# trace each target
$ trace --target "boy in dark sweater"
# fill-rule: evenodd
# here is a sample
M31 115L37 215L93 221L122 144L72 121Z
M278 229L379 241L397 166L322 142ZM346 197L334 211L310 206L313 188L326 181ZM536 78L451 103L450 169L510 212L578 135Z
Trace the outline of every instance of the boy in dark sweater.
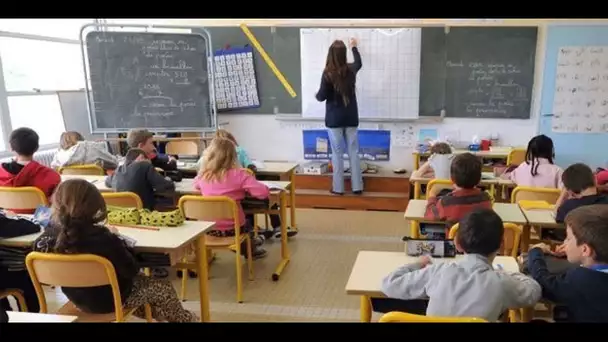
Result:
M132 148L127 153L124 164L120 166L113 175L107 177L105 181L106 186L110 187L116 191L129 191L137 194L141 199L145 209L154 210L156 204L154 193L162 193L173 192L175 189L175 185L172 181L167 179L157 172L147 156L144 150L137 148Z
M421 225L421 228L425 228L429 232L440 230L446 235L449 228L467 214L476 208L491 209L492 205L491 199L487 192L480 190L477 186L481 180L482 170L482 163L480 159L471 153L464 153L455 156L451 164L450 169L451 179L454 184L452 191L440 197L441 187L434 187L429 191L425 215L425 218L438 221L445 221L446 225L439 226L435 225Z
M564 250L569 262L580 266L571 269L562 274L556 275L550 273L547 267L544 254L551 253L550 246L541 243L533 246L529 252L527 265L531 276L540 284L543 290L543 298L565 306L566 316L564 320L572 322L608 322L608 206L599 204L578 207L567 214L565 221L567 226Z

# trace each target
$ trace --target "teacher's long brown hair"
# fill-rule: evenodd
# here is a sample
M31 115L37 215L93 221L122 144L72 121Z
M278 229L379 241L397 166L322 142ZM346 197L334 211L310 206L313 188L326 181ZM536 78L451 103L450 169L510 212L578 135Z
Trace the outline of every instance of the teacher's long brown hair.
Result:
M342 40L335 40L329 48L324 72L324 76L328 79L333 86L334 89L341 97L345 106L349 105L350 97L354 91L354 75L350 70L347 63L347 48L345 44Z

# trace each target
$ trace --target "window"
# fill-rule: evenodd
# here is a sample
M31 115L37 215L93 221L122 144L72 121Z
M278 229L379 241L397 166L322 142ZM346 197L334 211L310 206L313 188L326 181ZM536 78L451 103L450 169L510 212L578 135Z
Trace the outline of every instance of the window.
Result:
M94 19L83 18L77 19L68 19L65 18L61 19L0 19L0 31L5 31L10 32L58 38L80 40L80 28L86 24L94 23Z
M8 92L19 91L32 91L36 89L43 91L70 90L76 90L84 88L85 82L82 59L81 48L79 44L73 44L16 38L0 37L0 54L3 69L5 85Z
M30 127L38 133L40 140L40 145L53 144L58 143L60 134L65 131L65 125L58 96L56 94L52 95L11 96L8 96L8 103L12 129L23 127Z

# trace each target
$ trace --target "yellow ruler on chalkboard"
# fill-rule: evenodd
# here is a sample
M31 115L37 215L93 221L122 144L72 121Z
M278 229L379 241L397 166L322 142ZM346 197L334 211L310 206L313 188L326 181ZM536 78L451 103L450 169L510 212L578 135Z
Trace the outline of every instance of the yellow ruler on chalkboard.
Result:
M265 61L269 67L287 91L292 97L298 96L288 81L283 75L261 45L247 26L243 22L240 26L245 35L246 35L252 44Z

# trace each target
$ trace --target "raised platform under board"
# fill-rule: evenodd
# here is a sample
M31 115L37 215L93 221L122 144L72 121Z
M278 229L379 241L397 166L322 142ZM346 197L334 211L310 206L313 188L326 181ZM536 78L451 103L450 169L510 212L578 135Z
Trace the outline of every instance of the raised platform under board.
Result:
M365 190L362 195L352 195L349 174L345 176L346 180L345 184L346 192L343 196L331 194L332 174L314 175L296 174L296 204L298 208L313 208L357 210L396 211L404 211L407 206L409 195L409 177L404 174L396 174L390 171L380 171L375 174L364 174L364 182Z

